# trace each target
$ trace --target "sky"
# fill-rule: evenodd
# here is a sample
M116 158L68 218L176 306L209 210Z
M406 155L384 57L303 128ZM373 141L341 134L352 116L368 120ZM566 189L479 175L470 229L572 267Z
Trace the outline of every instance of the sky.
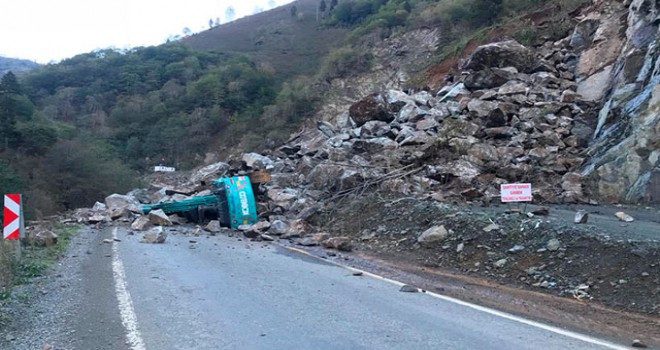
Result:
M182 30L187 27L193 32L198 32L208 28L209 20L219 18L222 23L226 22L225 15L227 7L233 6L237 18L254 13L255 8L270 9L273 5L280 6L294 0L195 0L187 1L153 0L14 0L4 2L0 7L0 56L33 60L43 64L60 60L99 49L112 48L121 49L142 46L160 45L173 35L182 35Z

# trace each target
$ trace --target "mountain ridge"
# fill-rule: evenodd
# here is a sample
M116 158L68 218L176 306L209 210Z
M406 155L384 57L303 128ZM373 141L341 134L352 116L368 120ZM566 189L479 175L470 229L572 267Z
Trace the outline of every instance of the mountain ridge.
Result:
M4 76L7 72L11 71L16 74L20 74L27 73L41 65L33 61L27 59L13 58L2 56L0 54L0 77Z

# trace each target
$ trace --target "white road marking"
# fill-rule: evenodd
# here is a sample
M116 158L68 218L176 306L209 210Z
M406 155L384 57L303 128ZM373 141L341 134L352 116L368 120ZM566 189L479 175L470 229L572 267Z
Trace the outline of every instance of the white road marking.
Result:
M127 332L127 337L132 350L146 350L142 337L138 328L138 324L131 297L127 287L125 272L123 264L119 257L117 245L115 242L112 247L112 263L116 294L118 299L121 321ZM112 233L113 239L117 239L117 228L115 227Z
M582 334L552 326L497 310L467 302L447 296L428 291L426 290L424 294L453 303L474 309L486 313L548 331L554 333L596 345L602 346L606 348L618 350L626 350L631 348L603 340ZM347 269L353 272L359 272L364 275L400 286L407 285L405 283L391 279L369 272L328 260L322 259L324 262L328 262L340 267ZM284 246L288 249L297 252L319 259L320 258L303 250L297 248Z

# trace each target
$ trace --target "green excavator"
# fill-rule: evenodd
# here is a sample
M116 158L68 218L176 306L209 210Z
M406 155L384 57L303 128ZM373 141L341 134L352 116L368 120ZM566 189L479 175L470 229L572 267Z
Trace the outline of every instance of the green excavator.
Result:
M180 201L165 202L141 206L142 212L146 214L153 210L162 209L167 215L176 214L182 215L192 222L203 222L207 220L218 220L221 226L236 228L242 225L250 225L258 222L256 201L249 176L237 176L216 179L213 183L213 195L200 196Z

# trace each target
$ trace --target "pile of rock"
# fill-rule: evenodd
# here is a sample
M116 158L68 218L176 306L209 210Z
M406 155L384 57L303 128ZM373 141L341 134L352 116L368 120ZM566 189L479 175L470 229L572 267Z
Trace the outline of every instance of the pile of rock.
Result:
M465 73L458 82L446 86L435 93L391 90L372 94L352 105L346 115L339 117L337 125L320 122L316 134L308 132L305 139L293 142L281 148L278 155L285 160L282 169L293 170L290 161L294 162L296 171L285 171L283 176L294 185L302 184L307 189L326 191L342 191L385 176L395 170L412 164L423 168L410 181L404 182L399 178L378 182L385 188L405 193L442 191L443 197L456 196L467 200L488 199L499 195L499 184L511 182L533 182L537 198L550 202L573 202L585 200L580 175L576 171L586 159L582 153L594 132L587 119L592 118L594 103L581 100L572 70L577 58L561 42L538 50L538 55L513 40L481 46L464 64Z

